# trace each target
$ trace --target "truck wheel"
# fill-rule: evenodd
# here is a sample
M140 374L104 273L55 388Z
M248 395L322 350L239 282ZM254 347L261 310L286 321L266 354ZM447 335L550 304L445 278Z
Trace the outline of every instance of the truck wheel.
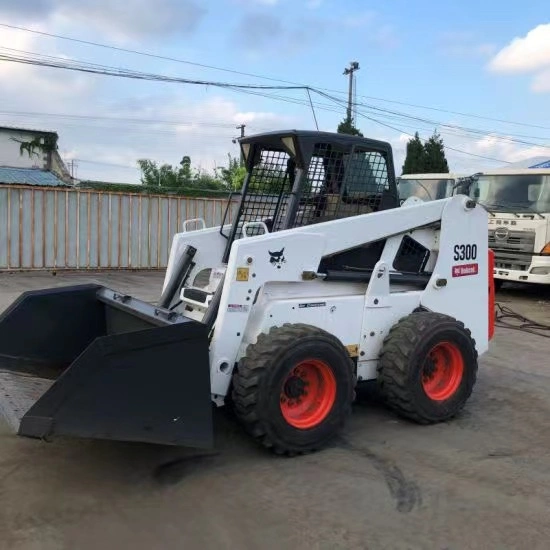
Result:
M248 432L258 441L278 454L293 455L311 452L322 448L339 432L350 412L354 396L355 379L354 364L344 346L333 335L313 326L302 324L285 324L259 336L256 343L249 345L234 374L232 397L236 414Z
M432 312L422 311L409 315L398 322L390 331L384 342L383 348L377 366L377 379L380 390L388 405L402 416L422 424L429 424L447 420L455 416L463 407L470 396L476 380L478 365L475 344L470 332L462 323L449 316Z

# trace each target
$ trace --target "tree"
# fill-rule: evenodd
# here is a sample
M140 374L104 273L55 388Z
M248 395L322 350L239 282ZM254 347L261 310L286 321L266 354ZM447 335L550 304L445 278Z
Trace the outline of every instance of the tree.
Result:
M220 167L216 168L216 174L223 183L225 187L232 191L237 191L241 189L243 185L246 173L246 169L243 165L242 167L239 159L234 157L228 152L228 165L224 167Z
M435 130L433 134L424 145L425 155L425 173L449 173L449 168L445 154L443 140Z
M179 169L167 164L160 165L156 162L148 159L139 159L137 163L142 172L141 177L141 184L150 187L184 187L187 182L184 173L183 166Z
M402 175L406 174L425 173L426 167L426 150L419 136L418 132L416 132L414 137L409 140L406 147L406 157L402 169Z
M337 132L339 133L359 136L363 138L363 134L354 126L353 122L350 118L346 116L342 122L338 125Z
M147 159L140 159L137 161L142 173L141 178L142 185L150 187L189 188L216 189L221 189L224 187L223 183L215 177L200 170L193 169L190 156L184 156L177 167L166 164L159 165L157 162Z

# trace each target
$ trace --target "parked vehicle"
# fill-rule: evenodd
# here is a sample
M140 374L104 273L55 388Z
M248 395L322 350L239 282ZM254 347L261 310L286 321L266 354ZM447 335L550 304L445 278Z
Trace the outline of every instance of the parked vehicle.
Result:
M468 194L468 187L469 179L461 175L453 173L428 173L424 174L408 174L400 176L397 180L399 197L401 204L412 195L424 201L431 201L450 197L458 193Z
M489 245L495 254L494 279L497 287L506 281L513 281L543 284L550 284L550 168L542 169L501 169L483 172L473 176L470 195L489 212Z

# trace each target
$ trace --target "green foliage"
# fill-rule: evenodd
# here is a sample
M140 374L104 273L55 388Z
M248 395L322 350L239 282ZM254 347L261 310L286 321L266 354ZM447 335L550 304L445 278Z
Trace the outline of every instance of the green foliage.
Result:
M346 116L344 120L338 125L337 132L350 135L354 135L358 136L363 137L363 135L353 124L352 120Z
M142 173L141 178L141 184L145 186L154 187L153 186L170 188L187 187L194 187L198 176L192 171L190 157L184 156L178 166L172 166L168 164L157 164L157 162L147 159L139 159L137 162Z
M433 135L423 144L417 131L415 136L408 141L406 151L406 157L402 169L402 174L427 173L449 173L449 168L445 154L443 140L435 130Z
M426 166L424 171L427 173L449 173L449 167L445 156L443 140L438 133L434 131L434 133L424 145Z
M239 159L232 157L230 153L228 153L228 165L224 167L219 167L215 170L218 177L223 183L225 187L233 191L237 191L241 189L243 185L246 173L246 169L243 165L242 167Z
M58 147L57 142L57 135L55 134L45 133L47 134L36 135L33 139L26 141L15 138L10 138L20 144L20 155L22 156L26 152L30 158L33 156L39 156L39 153L50 153L56 151Z
M414 137L408 141L406 148L406 157L402 169L402 173L405 174L424 173L426 165L426 156L424 146L417 131Z
M88 189L100 191L116 192L140 194L156 194L191 197L218 198L226 198L230 194L225 190L218 190L195 188L187 188L185 187L175 188L152 186L148 186L132 184L114 183L98 181L81 181L78 187L81 189Z

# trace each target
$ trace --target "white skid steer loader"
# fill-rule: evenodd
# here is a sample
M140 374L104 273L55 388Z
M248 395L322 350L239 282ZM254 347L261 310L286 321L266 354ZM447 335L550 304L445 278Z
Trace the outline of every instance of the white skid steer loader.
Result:
M424 203L412 197L399 207L391 149L387 143L339 134L293 130L251 136L239 140L248 172L238 202L230 199L225 215L233 220L218 227L185 230L199 220L186 220L183 231L174 237L161 298L156 306L95 284L26 292L0 316L0 410L19 435L43 439L61 435L204 447L213 445L212 408L229 402L251 436L278 454L292 455L320 449L340 431L351 410L357 384L375 379L388 405L399 414L421 424L448 420L462 410L476 381L478 355L487 351L493 331L494 289L485 210L463 195Z

